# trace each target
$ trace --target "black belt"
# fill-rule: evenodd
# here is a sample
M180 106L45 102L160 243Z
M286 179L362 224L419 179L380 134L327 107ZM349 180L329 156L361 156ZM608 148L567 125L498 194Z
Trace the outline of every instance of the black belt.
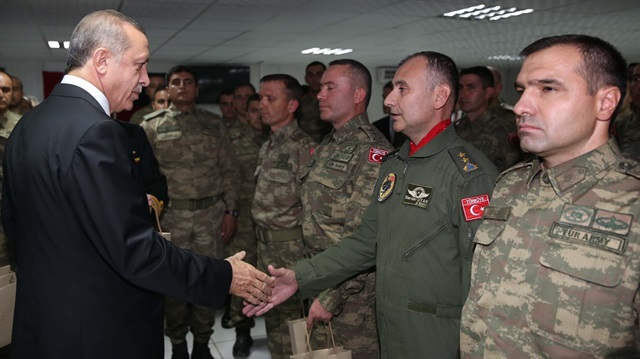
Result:
M194 211L198 210L207 209L221 200L224 195L220 194L219 195L201 198L199 199L171 199L169 202L168 207L172 209Z

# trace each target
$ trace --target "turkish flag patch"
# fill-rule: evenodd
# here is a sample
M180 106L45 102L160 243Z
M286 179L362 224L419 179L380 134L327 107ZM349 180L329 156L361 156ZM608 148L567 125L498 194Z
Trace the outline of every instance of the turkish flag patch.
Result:
M485 194L486 195L474 196L476 197L463 198L461 201L465 219L467 222L475 220L481 219L483 215L485 207L489 205L489 196Z
M374 163L380 164L382 163L382 159L389 151L372 147L369 150L369 162Z

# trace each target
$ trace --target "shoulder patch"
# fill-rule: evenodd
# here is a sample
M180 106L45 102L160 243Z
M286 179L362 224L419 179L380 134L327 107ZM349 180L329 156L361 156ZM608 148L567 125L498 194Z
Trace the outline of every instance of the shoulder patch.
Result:
M292 138L297 142L304 145L310 144L315 144L315 142L307 133L300 129L296 129L291 135Z
M478 163L470 155L466 149L462 146L452 148L448 151L454 162L462 174L465 175L480 169Z
M616 171L633 177L640 180L640 163L628 158L621 158L614 167Z
M152 112L144 116L143 117L143 121L147 121L162 115L168 111L168 109L161 109Z
M397 156L399 149L397 149L388 153L382 158L381 162L384 162L393 157Z

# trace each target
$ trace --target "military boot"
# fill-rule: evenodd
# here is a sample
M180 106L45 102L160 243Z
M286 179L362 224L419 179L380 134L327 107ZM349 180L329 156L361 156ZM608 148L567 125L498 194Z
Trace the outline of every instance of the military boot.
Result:
M172 354L171 359L189 359L189 355L186 341L178 344L172 344Z
M200 343L194 342L193 349L191 355L191 359L213 359L213 357L208 347L208 343Z
M234 344L232 353L233 353L234 358L238 359L239 358L244 358L248 357L250 353L250 349L253 345L253 341L250 332L250 328L236 328L236 341Z

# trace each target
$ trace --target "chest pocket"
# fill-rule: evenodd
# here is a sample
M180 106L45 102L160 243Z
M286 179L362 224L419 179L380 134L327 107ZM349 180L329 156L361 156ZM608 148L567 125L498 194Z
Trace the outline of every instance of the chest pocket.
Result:
M168 141L177 139L181 137L182 133L180 127L176 124L169 124L165 125L157 127L157 141Z
M336 190L342 188L345 184L350 174L339 171L325 169L320 173L314 174L314 180L323 185L332 189Z
M540 268L532 289L532 298L526 318L531 328L535 333L571 348L596 353L601 352L610 346L610 338L624 327L624 318L628 318L626 325L632 326L634 314L621 300L626 297L624 293L629 290L620 285L626 267L625 258L619 255L588 246L565 242L553 241L543 251L539 260ZM622 332L630 332L630 328L624 328Z
M472 271L470 287L469 298L476 301L481 297L484 292L485 287L488 283L492 265L496 264L497 258L492 258L492 250L491 246L495 241L503 232L506 226L506 221L490 220L484 220L479 227L474 238L475 250L472 261ZM506 258L498 258L500 260L506 260ZM500 255L498 252L494 255Z

